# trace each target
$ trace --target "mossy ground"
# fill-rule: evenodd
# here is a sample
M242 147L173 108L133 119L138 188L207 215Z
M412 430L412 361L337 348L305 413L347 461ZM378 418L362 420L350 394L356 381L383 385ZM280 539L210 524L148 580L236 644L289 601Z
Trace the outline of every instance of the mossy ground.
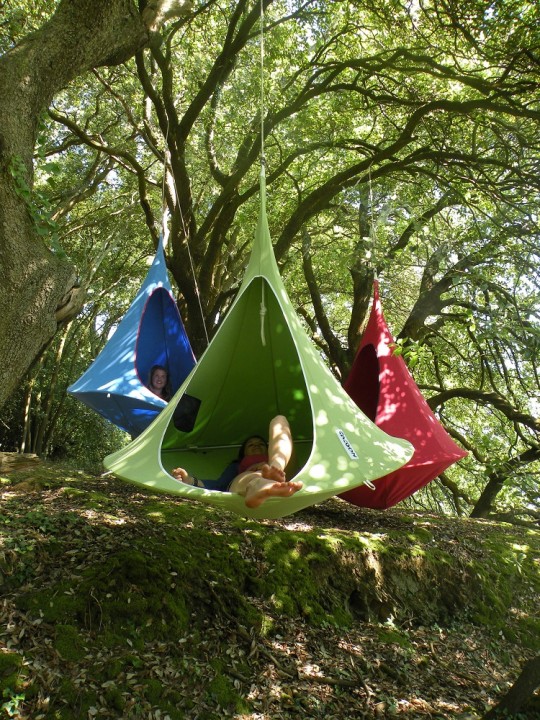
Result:
M89 716L138 718L307 717L356 717L395 716L447 718L486 706L514 677L520 662L539 648L540 624L537 616L539 532L494 523L433 517L397 510L384 513L362 510L337 500L279 521L253 522L181 499L146 494L111 478L97 478L47 465L3 480L0 557L5 632L0 631L0 689L21 718L85 718ZM456 685L447 699L429 699L435 665L447 681L451 667ZM469 687L445 654L449 649L466 659ZM482 663L488 672L485 689L474 679ZM409 689L411 673L418 692Z

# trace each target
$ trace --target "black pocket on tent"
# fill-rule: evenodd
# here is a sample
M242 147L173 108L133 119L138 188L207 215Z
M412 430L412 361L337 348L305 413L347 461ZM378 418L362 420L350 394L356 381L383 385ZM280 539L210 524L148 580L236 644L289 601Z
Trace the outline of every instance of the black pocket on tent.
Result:
M201 403L201 400L193 396L186 394L184 394L181 398L173 414L173 421L176 428L183 432L189 432L193 430Z

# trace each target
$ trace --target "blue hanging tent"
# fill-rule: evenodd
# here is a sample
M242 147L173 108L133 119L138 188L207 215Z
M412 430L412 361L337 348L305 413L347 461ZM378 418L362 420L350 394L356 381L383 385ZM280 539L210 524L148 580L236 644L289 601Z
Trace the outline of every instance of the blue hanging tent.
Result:
M236 299L197 365L156 421L128 446L105 458L104 465L117 476L150 489L184 496L253 518L275 518L284 516L391 472L406 463L414 450L408 442L388 435L375 426L361 411L330 372L305 332L285 290L274 255L266 215L264 169L262 170L259 220L249 264ZM272 497L257 508L247 508L242 497L237 494L186 485L172 476L172 469L180 465L200 479L216 479L225 466L237 456L239 446L245 438L256 433L266 435L270 419L277 414L285 415L290 423L297 458L291 462L292 479L303 482L303 488L290 498Z
M176 392L195 364L195 359L173 295L167 272L162 239L161 239L151 267L136 297L113 335L89 368L67 391L73 395L121 429L136 437L151 423L168 403L153 393L146 387L151 369L154 365L163 365L168 371L172 393Z

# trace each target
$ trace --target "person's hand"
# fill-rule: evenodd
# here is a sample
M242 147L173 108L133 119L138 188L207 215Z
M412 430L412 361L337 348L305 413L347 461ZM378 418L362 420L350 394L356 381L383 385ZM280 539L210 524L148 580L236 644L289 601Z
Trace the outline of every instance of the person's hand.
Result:
M194 480L187 472L184 468L179 467L175 468L171 471L172 476L176 479L189 485L194 485Z

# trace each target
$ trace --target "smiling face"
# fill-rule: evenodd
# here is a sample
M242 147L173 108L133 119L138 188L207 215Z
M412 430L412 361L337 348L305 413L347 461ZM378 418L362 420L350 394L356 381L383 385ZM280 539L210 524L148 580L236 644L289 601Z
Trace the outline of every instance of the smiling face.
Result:
M265 441L261 438L257 436L249 437L244 444L244 456L259 455L265 455L267 452L267 445Z
M167 383L167 374L165 370L157 368L153 371L151 381L152 388L158 395L164 390Z

